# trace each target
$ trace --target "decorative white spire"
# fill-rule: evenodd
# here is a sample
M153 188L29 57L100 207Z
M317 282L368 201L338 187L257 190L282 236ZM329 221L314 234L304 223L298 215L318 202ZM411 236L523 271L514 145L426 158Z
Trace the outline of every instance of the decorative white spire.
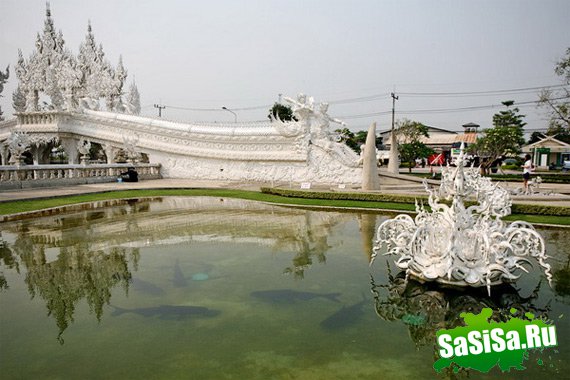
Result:
M41 92L50 97L51 104L47 105L48 109L73 110L78 104L91 109L99 109L100 98L104 98L108 111L123 111L122 99L124 84L127 76L127 72L120 57L116 70L106 59L102 45L96 43L91 23L88 21L86 39L81 43L77 58L66 48L62 31L56 32L49 1L46 5L46 17L42 33L37 33L35 49L26 62L20 50L16 71L19 82L18 94L14 93L14 101L20 110L25 103L25 111L35 111L40 109L38 101Z
M140 100L140 96L136 85L134 79L130 86L129 91L127 95L125 107L126 107L126 112L135 115L139 115L141 109Z

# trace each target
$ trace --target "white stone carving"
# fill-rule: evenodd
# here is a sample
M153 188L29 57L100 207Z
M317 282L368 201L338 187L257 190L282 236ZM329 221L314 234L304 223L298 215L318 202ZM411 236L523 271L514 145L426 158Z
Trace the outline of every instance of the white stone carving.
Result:
M16 112L25 112L26 106L26 97L20 86L18 85L12 96L13 102L13 107Z
M41 110L64 110L71 111L79 107L94 110L100 109L100 99L104 98L107 110L121 112L137 112L136 104L130 106L131 111L126 110L122 99L123 89L127 74L120 57L116 69L106 59L101 45L97 45L89 22L85 41L81 45L77 58L66 48L62 32L57 33L51 15L51 11L48 2L46 10L46 17L42 34L37 35L35 49L26 62L20 50L15 72L19 80L18 92L14 94L15 109L19 112L31 112ZM50 103L38 104L40 92L46 94L50 99Z
M86 165L89 158L89 154L91 147L91 142L84 139L81 139L77 144L77 150L81 155L80 159L82 165Z
M465 160L462 147L456 168L448 167L443 171L441 185L438 191L425 188L429 193L430 212L422 205L416 205L417 216L413 219L408 215L400 215L383 223L379 228L371 264L384 247L388 248L387 255L400 255L395 265L406 270L406 275L422 281L434 281L449 285L478 287L487 286L489 293L491 285L517 280L523 272L527 272L526 266L532 266L531 258L535 259L544 272L550 284L552 277L549 265L546 261L545 244L543 239L528 222L517 221L508 225L500 219L510 213L511 201L509 193L498 185L492 184L489 178L480 176L478 168L471 168L464 170ZM477 205L466 207L463 200L471 196L476 197ZM450 205L439 202L443 199L450 201Z
M281 181L286 182L319 182L335 184L361 184L362 170L358 165L358 155L344 144L336 141L334 134L328 133L312 138L311 131L319 122L321 127L333 119L326 114L326 107L320 109L320 115L314 112L310 101L304 106L308 112L305 119L288 122L278 120L263 122L219 124L185 124L124 114L84 109L80 112L46 112L24 113L18 115L18 125L32 135L52 133L60 135L63 145L71 163L77 163L77 141L83 139L116 149L121 148L126 151L131 162L139 159L141 153L148 155L151 163L161 163L164 177L267 182ZM0 142L4 139L0 128ZM107 155L114 152L106 148Z
M17 131L13 130L7 140L7 144L11 157L8 163L18 166L22 164L23 156L22 158L23 153L30 149L30 136L26 133L21 131Z
M137 147L139 141L139 137L135 134L130 136L124 135L123 138L123 143L124 149L127 154L128 160L133 163L138 162L140 158L140 152Z
M124 112L135 115L139 115L141 110L140 99L140 95L137 87L134 81L133 81L130 86L124 106Z
M5 73L3 73L0 69L0 96L3 96L1 95L2 93L4 88L4 84L5 84L9 77L9 65L6 69ZM2 116L2 111L0 106L0 121L4 120Z

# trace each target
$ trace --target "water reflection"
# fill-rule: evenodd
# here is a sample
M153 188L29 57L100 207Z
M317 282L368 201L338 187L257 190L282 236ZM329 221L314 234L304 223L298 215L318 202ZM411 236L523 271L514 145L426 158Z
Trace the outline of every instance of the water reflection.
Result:
M440 358L437 354L439 348L436 343L436 333L442 329L452 329L459 326L464 326L464 322L460 315L465 312L479 314L483 308L491 308L493 313L490 319L499 322L507 322L512 315L511 308L517 309L515 316L520 317L529 312L540 318L547 320L551 310L550 301L545 305L539 306L538 299L542 282L539 282L529 296L523 297L513 285L505 284L492 287L491 297L488 296L486 288L471 288L473 289L443 287L434 283L421 283L410 279L406 280L405 271L399 272L395 277L388 269L388 283L378 284L371 274L371 290L374 296L374 305L376 313L381 319L388 321L400 321L407 326L409 336L418 349L425 346L433 347L434 361ZM471 377L470 371L464 368L454 368L450 367L442 370L439 377L447 379L463 379Z
M103 306L110 303L111 289L120 284L127 292L131 273L128 266L129 261L136 266L139 256L138 249L129 249L118 247L114 247L103 250L94 250L88 242L63 239L50 242L50 239L38 239L39 235L31 235L37 239L28 236L29 228L24 224L18 231L15 241L12 245L12 251L19 262L26 269L25 282L32 298L39 297L45 301L48 314L53 317L59 330L57 339L63 344L62 335L74 318L75 308L80 301L85 299L89 307L90 312L100 321L103 313ZM47 251L54 248L58 248L57 256L51 261Z
M560 255L554 257L553 274L554 291L561 302L570 303L570 251L566 250L561 250ZM551 230L547 231L545 238L547 245L547 250L550 246L551 250L553 246L566 247L570 247L570 230Z
M459 326L464 326L464 322L460 315L465 312L479 314L483 308L491 308L493 312L491 319L498 322L507 322L512 315L511 308L517 309L516 316L520 317L529 312L540 318L547 320L551 309L550 302L540 307L538 301L542 281L539 282L529 296L523 297L513 285L505 284L494 286L489 297L486 288L455 288L443 287L435 283L421 283L411 279L406 280L405 271L400 272L394 276L388 269L388 283L378 284L371 274L371 290L374 296L374 305L376 313L381 319L388 321L400 321L407 326L410 338L418 348L425 346L433 346L434 352L434 360L438 359L437 354L439 347L435 344L437 331L444 329L452 329ZM462 369L457 372L452 368L446 368L441 375L445 378L455 379L469 377L468 370Z
M15 269L19 274L19 263L16 258L12 251L9 247L7 242L3 239L0 231L0 269L4 267L8 269ZM7 290L9 287L6 279L4 274L2 270L0 270L0 291Z
M218 199L199 197L99 202L85 206L85 210L71 213L7 223L1 226L6 238L0 243L0 289L7 289L9 284L1 270L25 268L25 282L32 298L38 297L45 301L48 314L55 319L58 329L58 339L63 343L62 334L73 321L76 307L81 300L86 300L91 313L100 321L103 314L103 307L110 304L113 288L120 288L128 295L129 287L157 292L162 290L143 280L133 280L133 272L137 271L141 248L204 241L226 242L236 244L254 244L269 247L276 251L290 251L293 255L292 264L284 269L284 273L292 274L297 278L303 278L307 269L315 262L326 263L326 253L331 247L329 240L332 227L353 217L348 214L314 212L230 199Z

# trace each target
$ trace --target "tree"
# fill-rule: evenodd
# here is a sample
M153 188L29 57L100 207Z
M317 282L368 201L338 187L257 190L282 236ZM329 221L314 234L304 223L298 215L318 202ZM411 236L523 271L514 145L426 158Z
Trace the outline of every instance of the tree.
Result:
M341 129L336 129L335 131L340 138L340 142L342 142L352 149L357 153L360 153L360 147L365 144L368 132L363 130L359 131L355 133L351 131L347 128L343 128ZM376 147L382 143L382 137L376 136Z
M521 150L521 146L525 143L523 127L527 124L523 120L525 116L518 113L519 111L518 107L509 108L514 105L514 101L510 100L501 103L508 108L493 115L493 128L485 129L483 132L484 136L478 139L477 142L469 147L469 151L478 155L481 159L481 169L483 174L487 174L490 167L503 155L518 155Z
M564 136L557 136L557 138L567 142L570 142L570 105L569 101L570 97L570 66L570 48L567 48L565 57L558 61L554 70L557 75L561 77L563 86L556 90L546 89L541 92L539 98L539 105L547 109L550 117L548 127L547 135L554 136L562 134Z
M557 125L559 126L552 126L548 129L546 134L549 136L554 136L557 140L565 142L570 144L570 128L565 127L561 125Z
M532 144L541 140L545 138L546 137L543 133L536 131L532 133L527 143L528 144Z
M354 133L347 128L343 128L341 129L336 129L335 131L340 138L340 142L344 143L356 152L360 151L359 150L354 140L355 136Z
M428 127L419 122L403 119L396 122L395 132L398 142L401 161L410 163L408 167L410 172L415 163L416 158L426 158L433 153L433 150L425 145L421 140L422 137L429 137Z
M290 106L281 104L276 102L269 111L268 118L271 120L275 118L277 118L283 121L290 121L292 120L297 121L297 119L293 116L293 112L291 107Z

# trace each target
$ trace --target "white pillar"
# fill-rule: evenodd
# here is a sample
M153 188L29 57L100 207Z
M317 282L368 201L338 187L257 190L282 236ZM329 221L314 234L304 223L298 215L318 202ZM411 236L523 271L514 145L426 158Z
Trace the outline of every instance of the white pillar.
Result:
M363 160L363 171L362 190L379 190L380 186L378 173L376 153L376 124L375 122L370 125L364 149Z
M391 132L390 139L390 150L388 168L388 172L395 173L393 174L398 174L399 172L399 159L398 144L394 128Z
M78 163L78 159L77 140L69 138L65 138L61 140L61 145L64 149L68 157L68 163L71 164L76 164Z

